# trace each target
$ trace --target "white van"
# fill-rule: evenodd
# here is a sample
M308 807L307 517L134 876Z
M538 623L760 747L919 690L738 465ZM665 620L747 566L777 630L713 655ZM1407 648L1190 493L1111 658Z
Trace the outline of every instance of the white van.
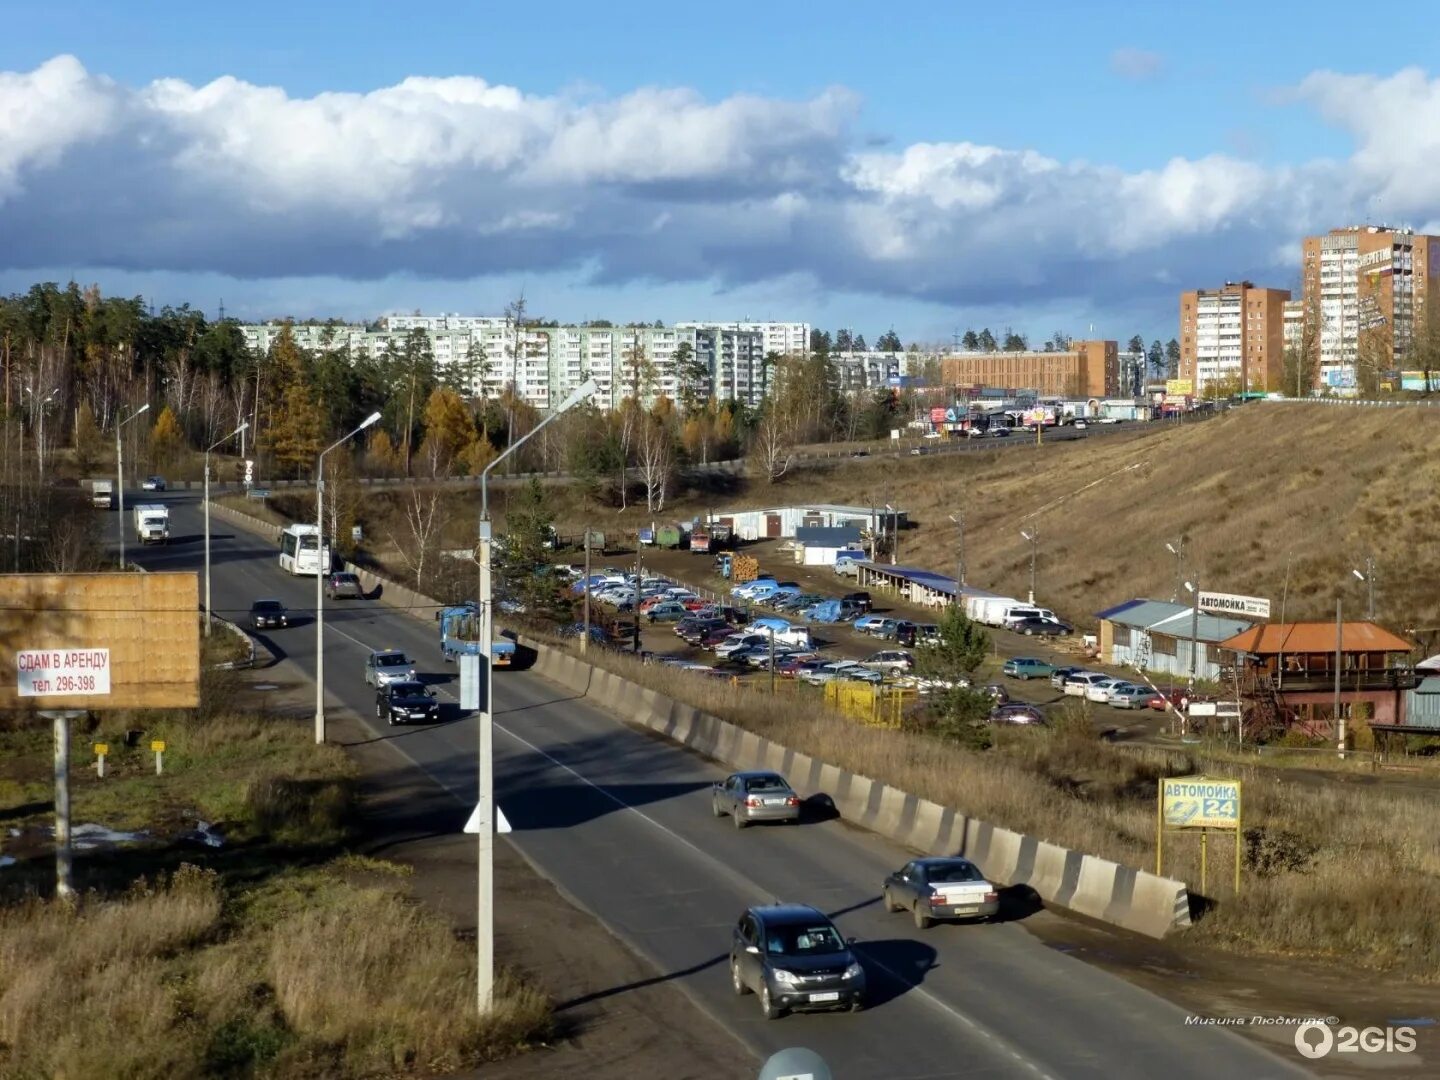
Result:
M1051 622L1059 621L1053 612L1049 609L1026 605L1015 605L1006 610L1003 619L1003 625L1007 628L1025 619L1039 619Z

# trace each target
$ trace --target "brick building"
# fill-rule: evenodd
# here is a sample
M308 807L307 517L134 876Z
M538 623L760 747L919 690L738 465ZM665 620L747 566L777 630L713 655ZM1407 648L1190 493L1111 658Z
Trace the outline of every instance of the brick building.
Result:
M1036 390L1041 396L1074 398L1113 397L1121 393L1118 343L1112 340L1075 341L1069 350L1052 352L1039 351L952 353L940 359L942 382L948 386L1010 387Z
M1192 290L1180 294L1180 356L1179 379L1190 381L1196 396L1206 396L1208 389L1223 387L1229 392L1268 391L1281 389L1285 335L1285 305L1292 297L1288 290L1258 287L1247 281L1227 283L1219 290Z

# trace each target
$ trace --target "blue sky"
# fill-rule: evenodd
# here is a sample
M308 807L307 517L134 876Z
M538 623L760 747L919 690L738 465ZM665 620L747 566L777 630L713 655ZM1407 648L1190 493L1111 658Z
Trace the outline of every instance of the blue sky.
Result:
M1440 199L1431 181L1393 175L1440 133L1440 100L1426 65L1440 19L1423 5L1385 10L1383 49L1355 47L1370 31L1351 4L856 4L725 3L513 4L247 3L241 8L189 3L11 2L0 48L0 233L12 236L0 259L0 290L73 274L105 289L240 313L361 316L391 310L495 310L523 287L533 310L558 318L794 318L876 334L893 324L907 340L946 340L956 325L1013 325L1039 339L1053 332L1173 337L1177 291L1244 276L1287 288L1296 276L1299 236L1364 218L1427 226Z

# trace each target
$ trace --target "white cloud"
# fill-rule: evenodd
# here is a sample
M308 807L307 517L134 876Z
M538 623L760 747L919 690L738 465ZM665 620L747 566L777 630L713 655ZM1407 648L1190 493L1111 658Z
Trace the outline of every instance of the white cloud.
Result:
M1354 136L1358 148L1351 161L1273 170L1226 155L1174 160L1140 171L1050 157L1039 151L956 142L886 148L854 131L860 105L849 91L834 88L798 102L739 95L712 102L687 89L646 88L608 99L592 92L540 97L473 77L415 78L367 93L326 93L305 99L228 77L200 86L166 78L136 89L87 72L73 57L59 57L31 71L0 76L0 270L64 265L267 280L329 277L374 281L400 275L455 281L498 274L585 274L601 284L703 282L725 289L782 279L812 281L818 293L870 294L953 305L1093 309L1173 300L1168 282L1202 284L1248 275L1284 284L1293 278L1298 236L1347 221L1375 192L1418 221L1440 215L1440 180L1422 167L1440 146L1440 85L1414 70L1382 78L1317 73L1295 88L1293 96Z
M1110 56L1110 67L1112 72L1121 77L1137 81L1145 81L1156 78L1164 69L1164 57L1156 52L1130 47L1122 47L1113 51Z

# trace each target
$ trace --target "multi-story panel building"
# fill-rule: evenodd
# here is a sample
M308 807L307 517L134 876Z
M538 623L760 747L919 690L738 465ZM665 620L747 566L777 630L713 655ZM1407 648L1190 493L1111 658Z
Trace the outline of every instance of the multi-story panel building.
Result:
M771 353L788 356L798 356L808 353L811 328L809 323L763 322L744 321L729 323L697 322L677 322L676 329L683 329L745 333L758 333L761 337L761 346L762 355Z
M987 352L951 353L941 359L942 380L948 386L1033 389L1043 396L1075 398L1112 397L1120 393L1119 345L1113 340L1073 341L1070 350L1050 352Z
M1180 294L1180 357L1179 378L1191 382L1194 393L1203 397L1208 390L1222 386L1240 391L1263 391L1280 388L1284 343L1284 306L1291 298L1288 290L1259 288L1248 282L1227 283L1220 290L1192 290Z
M1402 368L1426 311L1440 299L1436 281L1440 274L1440 238L1382 226L1350 226L1303 239L1302 276L1306 308L1319 318L1319 385L1341 393L1354 391L1358 384L1357 367L1364 352L1365 362L1382 370Z

